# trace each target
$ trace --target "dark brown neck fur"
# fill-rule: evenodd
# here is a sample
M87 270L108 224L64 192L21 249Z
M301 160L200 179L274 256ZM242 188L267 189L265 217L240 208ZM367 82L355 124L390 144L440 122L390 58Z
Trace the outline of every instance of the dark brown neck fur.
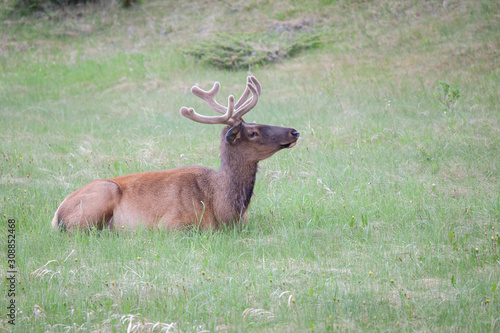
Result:
M218 172L220 184L221 187L224 187L226 201L234 209L236 214L242 215L248 207L252 196L256 178L257 168L257 162L252 162L246 161L242 153L238 149L234 149L223 141L220 146L221 162L221 166Z

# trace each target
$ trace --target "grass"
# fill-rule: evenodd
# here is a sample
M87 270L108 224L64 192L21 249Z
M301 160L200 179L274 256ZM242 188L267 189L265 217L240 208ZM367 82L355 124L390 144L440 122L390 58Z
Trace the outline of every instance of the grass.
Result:
M98 5L45 14L38 18L3 18L0 37L0 207L3 220L16 218L16 326L11 326L2 310L0 328L12 331L186 331L467 331L490 332L499 330L499 238L500 220L499 49L498 3L491 1L450 1L443 3L376 1L267 2L220 2L213 5L178 2L148 2L125 11L118 5ZM294 127L302 134L298 145L261 163L247 226L210 233L186 232L159 233L142 230L128 234L101 232L71 236L50 230L50 221L58 205L69 193L94 179L192 164L218 168L217 150L220 127L197 124L181 117L177 111L183 104L209 114L205 106L188 92L195 82L208 89L216 79L222 83L220 98L243 91L246 73L217 70L181 54L194 41L211 38L230 29L236 33L270 33L277 27L316 27L327 33L323 47L273 65L255 66L252 71L263 85L263 96L246 121ZM443 94L444 84L461 92L455 101ZM2 252L2 277L7 273L7 252ZM10 301L5 283L1 296L4 304ZM0 228L6 243L8 231L5 222Z

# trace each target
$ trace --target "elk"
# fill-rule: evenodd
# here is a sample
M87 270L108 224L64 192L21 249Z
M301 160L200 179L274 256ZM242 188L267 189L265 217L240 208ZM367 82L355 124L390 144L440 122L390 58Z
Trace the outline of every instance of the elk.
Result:
M112 230L133 230L140 226L149 229L179 229L196 226L202 229L213 229L247 220L246 212L253 194L258 162L271 156L278 151L295 145L300 135L295 129L243 122L242 117L257 104L261 91L261 85L254 76L248 76L245 91L236 103L233 96L229 95L227 108L214 100L221 85L216 81L210 91L205 91L195 86L190 90L194 95L204 100L213 110L222 114L218 116L207 116L198 114L193 108L182 107L179 114L201 124L217 124L226 125L221 133L220 150L221 165L218 171L201 166L186 166L167 170L143 172L119 176L114 178L97 180L91 182L67 196L55 212L51 227L69 231L110 228Z

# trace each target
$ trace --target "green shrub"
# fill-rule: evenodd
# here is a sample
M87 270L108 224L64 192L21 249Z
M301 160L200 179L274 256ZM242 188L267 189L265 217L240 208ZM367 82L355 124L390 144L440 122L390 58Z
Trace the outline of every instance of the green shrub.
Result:
M106 0L14 0L13 7L13 12L23 15L34 12L41 11L45 11L49 9L58 9L63 8L68 6L72 6L80 4L90 4L101 3ZM130 7L132 3L139 3L141 0L119 0L123 7Z
M277 62L284 58L294 56L303 50L321 47L322 45L320 33L302 33L288 38L272 36L261 36L243 34L239 35L233 35L225 34L218 34L215 38L203 40L185 49L184 53L194 56L209 65L219 68L237 70L247 68L252 65L256 65Z

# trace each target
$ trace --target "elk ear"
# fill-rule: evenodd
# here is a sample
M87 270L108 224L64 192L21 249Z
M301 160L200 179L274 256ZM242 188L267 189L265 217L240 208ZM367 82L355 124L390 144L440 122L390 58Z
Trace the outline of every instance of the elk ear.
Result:
M234 126L230 128L227 132L225 136L225 140L227 144L232 145L233 145L236 143L237 139L239 139L241 135L240 136L241 128L241 123L239 124Z

